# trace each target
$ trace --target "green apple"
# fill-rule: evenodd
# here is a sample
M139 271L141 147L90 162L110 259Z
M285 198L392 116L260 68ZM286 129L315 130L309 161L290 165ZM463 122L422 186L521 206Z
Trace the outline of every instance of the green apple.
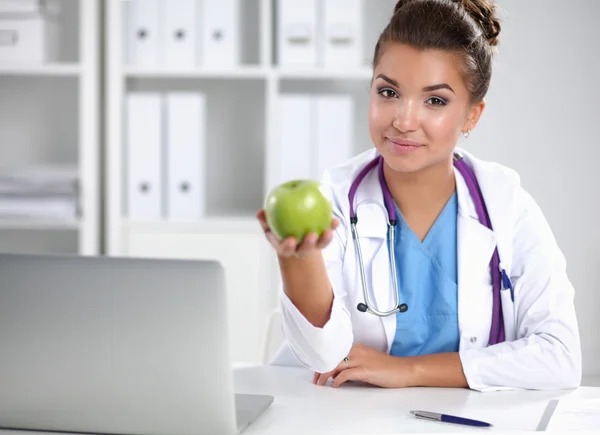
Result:
M319 182L312 180L290 180L274 188L267 196L265 208L266 220L271 230L278 239L282 240L288 237L295 237L299 244L309 232L316 233L320 237L326 229L331 228L332 218L332 204L321 191Z

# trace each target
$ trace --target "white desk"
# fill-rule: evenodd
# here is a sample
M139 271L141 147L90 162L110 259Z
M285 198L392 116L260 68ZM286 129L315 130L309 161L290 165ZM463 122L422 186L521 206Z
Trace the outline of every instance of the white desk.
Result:
M414 388L406 389L384 389L361 385L345 385L337 389L327 386L316 386L312 384L312 373L306 369L278 366L239 368L235 369L235 389L239 393L269 394L275 396L274 404L248 430L244 435L327 434L373 434L435 433L446 432L452 433L499 432L523 433L535 431L550 399L571 396L600 398L600 388L582 387L574 391L517 391L481 393L465 389ZM478 428L419 420L407 414L412 408L459 415L489 422L495 426L491 428ZM589 433L600 433L599 429Z
M316 386L312 384L312 373L306 369L276 366L236 367L234 374L236 393L267 394L275 396L274 402L269 408L243 435L293 435L297 434L316 435L397 434L482 433L492 431L496 433L508 432L512 435L530 434L535 431L550 399L571 396L586 398L600 398L600 387L582 387L575 391L541 392L537 391L480 393L464 389L437 389L433 388L383 389L364 385L348 384L336 389L329 386ZM454 414L490 422L495 426L491 428L478 428L419 420L407 414L413 408ZM29 431L0 430L0 435L39 435L41 432ZM577 435L592 434L598 435L600 428L584 432L577 432Z

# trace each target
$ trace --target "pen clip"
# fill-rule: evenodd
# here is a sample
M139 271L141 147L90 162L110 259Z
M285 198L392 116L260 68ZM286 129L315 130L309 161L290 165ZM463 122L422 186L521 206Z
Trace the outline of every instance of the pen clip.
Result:
M430 420L435 421L440 421L440 414L426 411L410 411L411 414L418 418Z

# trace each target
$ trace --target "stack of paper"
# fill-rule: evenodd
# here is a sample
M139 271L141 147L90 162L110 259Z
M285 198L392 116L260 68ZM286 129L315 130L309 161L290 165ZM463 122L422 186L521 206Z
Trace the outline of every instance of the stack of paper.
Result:
M78 181L76 169L55 167L27 167L25 168L0 170L0 218L20 218L73 220L78 217Z
M600 398L566 398L559 400L553 400L549 402L547 409L539 424L538 431L556 431L560 432L583 431L600 430Z

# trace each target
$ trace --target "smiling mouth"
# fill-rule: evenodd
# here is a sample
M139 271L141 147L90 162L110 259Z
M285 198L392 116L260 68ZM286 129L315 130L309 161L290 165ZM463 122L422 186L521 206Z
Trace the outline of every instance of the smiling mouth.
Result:
M387 139L392 145L406 147L412 147L416 148L422 146L422 145L416 142L405 140L393 139L387 138Z
M386 140L388 141L390 150L395 154L408 154L414 152L422 147L423 145L412 141L392 139L388 138Z

